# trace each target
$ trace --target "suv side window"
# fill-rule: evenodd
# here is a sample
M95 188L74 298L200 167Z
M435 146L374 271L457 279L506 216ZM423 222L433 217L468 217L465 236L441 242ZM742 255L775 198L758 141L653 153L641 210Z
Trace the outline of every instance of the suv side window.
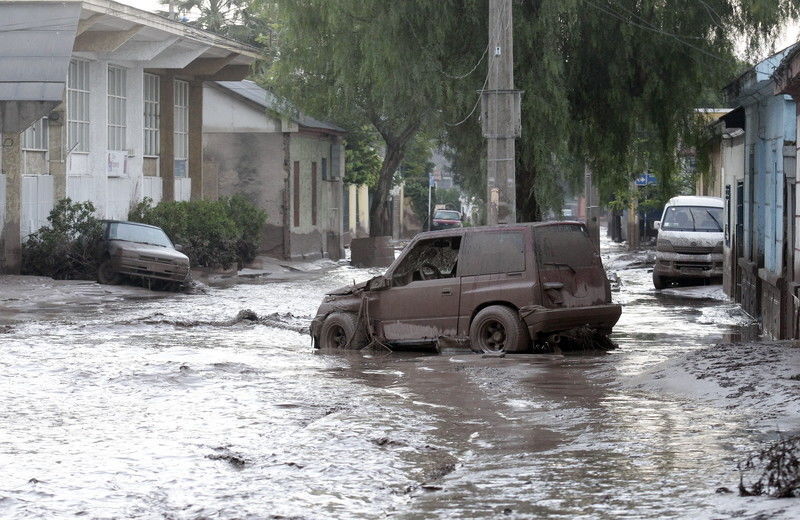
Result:
M461 241L461 236L453 236L419 241L392 273L392 286L397 287L403 286L415 281L421 281L444 278L452 278L456 276L459 252Z
M595 264L595 249L583 227L575 225L551 225L535 229L534 234L534 242L537 260L540 268L549 269L564 267L570 269L590 267Z
M525 271L525 234L521 231L476 232L467 233L459 274L465 276L493 274Z

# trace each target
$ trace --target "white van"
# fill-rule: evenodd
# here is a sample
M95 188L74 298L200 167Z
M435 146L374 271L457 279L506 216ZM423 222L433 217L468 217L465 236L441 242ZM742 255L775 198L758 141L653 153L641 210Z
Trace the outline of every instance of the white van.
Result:
M723 276L723 199L715 197L695 196L679 196L671 198L665 206L660 222L654 223L658 231L656 254L656 262L653 272L653 283L656 289L662 289L679 280L686 279L716 283Z

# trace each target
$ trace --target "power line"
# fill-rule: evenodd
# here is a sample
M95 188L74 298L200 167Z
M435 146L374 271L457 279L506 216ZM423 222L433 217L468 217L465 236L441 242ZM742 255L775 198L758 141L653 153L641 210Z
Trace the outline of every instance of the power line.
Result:
M589 0L582 0L587 4L592 7L623 22L633 26L648 30L652 32L673 38L678 42L716 60L727 63L729 60L725 59L706 50L691 44L681 39L681 36L668 32L653 26L647 26L625 18L618 13L602 6L595 4Z

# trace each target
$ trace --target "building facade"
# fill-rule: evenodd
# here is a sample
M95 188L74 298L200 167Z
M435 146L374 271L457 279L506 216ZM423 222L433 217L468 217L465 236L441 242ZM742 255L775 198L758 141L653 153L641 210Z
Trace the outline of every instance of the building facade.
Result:
M204 195L208 198L228 197L237 194L244 195L267 213L267 223L262 243L262 253L287 259L342 258L343 211L345 193L343 189L344 163L344 129L286 109L277 98L251 81L223 81L206 83L204 98L203 160L204 180Z
M740 162L741 178L737 167L730 166L730 174L726 173L724 191L727 204L725 211L726 241L731 252L727 271L735 263L736 274L730 275L730 291L746 312L759 319L765 332L778 339L796 336L797 324L793 289L798 279L792 267L797 239L795 231L796 183L796 107L793 99L784 93L777 94L773 73L791 48L771 56L743 74L725 88L728 97L744 114L743 134L730 132L729 160Z
M48 52L64 60L64 74L58 100L40 112L21 133L4 133L0 185L3 253L1 269L12 273L19 270L21 242L25 236L47 223L46 218L55 201L68 197L75 201L92 201L100 218L125 219L131 206L147 196L157 202L164 200L186 200L203 197L202 145L203 85L206 81L243 79L258 56L255 49L150 13L108 0L85 0L77 2L56 2L52 0L32 0L24 3L0 2L0 13L8 14L0 25L36 20L27 30L11 32L0 57L1 80L22 69L8 69L8 65L28 53L26 41L47 41L53 8L65 5L73 7L71 20L60 14L60 44L69 46L65 49L45 46L35 52ZM0 102L14 100L0 82Z

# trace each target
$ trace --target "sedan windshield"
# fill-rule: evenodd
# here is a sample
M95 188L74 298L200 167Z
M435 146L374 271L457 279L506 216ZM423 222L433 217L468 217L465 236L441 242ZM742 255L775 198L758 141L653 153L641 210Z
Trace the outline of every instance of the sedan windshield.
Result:
M457 211L452 211L440 210L435 212L434 219L449 220L460 220L462 215Z
M162 229L126 223L112 222L109 226L109 233L108 238L111 240L119 240L160 246L169 248L173 247L172 243Z
M662 228L666 230L677 231L722 232L722 208L716 207L672 206L668 208L664 217Z

